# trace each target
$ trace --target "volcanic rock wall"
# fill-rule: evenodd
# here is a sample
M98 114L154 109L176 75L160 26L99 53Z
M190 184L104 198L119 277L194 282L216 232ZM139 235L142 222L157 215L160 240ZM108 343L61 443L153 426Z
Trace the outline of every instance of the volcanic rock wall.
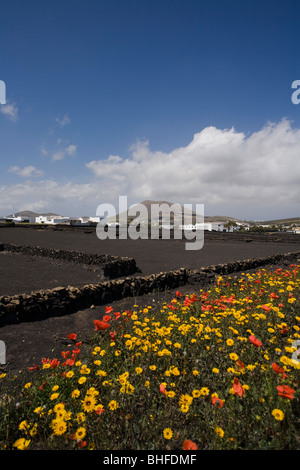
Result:
M199 289L208 286L216 280L217 276L243 272L269 265L286 265L299 262L300 252L280 254L262 258L245 260L224 264L203 267L198 270L191 270L184 268L178 270L145 276L128 277L107 281L97 284L88 284L80 288L71 286L59 287L49 290L42 290L27 294L0 297L0 326L27 321L39 320L51 316L63 315L95 305L101 305L128 297L139 296L151 292L177 288L186 284L196 285Z
M7 243L0 243L0 251L6 251L15 252L31 256L37 256L48 257L52 259L61 260L89 265L96 265L102 267L104 276L113 279L123 276L129 275L140 271L136 264L134 258L120 257L104 254L92 254L70 250L52 249L35 246L18 245Z

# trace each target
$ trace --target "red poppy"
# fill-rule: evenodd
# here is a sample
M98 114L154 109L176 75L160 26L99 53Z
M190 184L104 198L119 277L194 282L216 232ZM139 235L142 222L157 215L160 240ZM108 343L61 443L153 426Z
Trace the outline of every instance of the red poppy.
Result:
M66 360L64 364L71 366L73 366L75 363L75 357L73 354L72 358Z
M87 442L86 441L82 441L82 440L78 442L78 447L82 448L86 446L87 444Z
M192 441L187 439L183 443L183 450L197 450L198 448L196 444Z
M244 369L244 365L242 361L238 360L237 362L236 360L236 369L239 371L243 369Z
M109 322L111 320L111 316L109 315L104 315L103 320L105 322Z
M94 320L95 328L95 330L103 330L108 328L111 326L107 323L99 320Z
M121 315L121 313L119 312L114 312L115 318L116 319L118 319Z
M51 359L42 358L42 363L43 365L48 364L50 364L51 368L53 368L57 367L60 363L61 362L56 359L51 360Z
M283 379L284 378L288 377L283 368L282 368L275 363L272 363L272 367L275 372L279 374L282 374Z
M280 332L282 335L286 335L288 332L289 328L287 327L282 329L281 328Z
M113 310L114 309L110 306L106 306L105 309L106 314L111 313Z
M42 390L45 386L47 382L45 381L39 386L39 390Z
M285 398L292 400L294 397L295 390L290 387L287 385L280 385L276 387L278 391L278 395Z
M110 332L111 340L114 341L116 340L116 331L115 330L112 332Z
M238 394L241 398L245 392L245 391L242 386L237 377L234 378L233 388L234 394Z
M60 363L61 362L56 359L53 359L50 364L51 364L51 368L56 368Z
M183 295L179 292L181 291L176 291L176 295L177 297L181 297Z
M254 335L250 335L249 338L249 339L253 345L254 344L257 348L258 347L262 346L262 344Z
M272 308L266 305L262 305L261 308L267 312L269 312L271 309Z
M61 354L64 359L67 359L68 358L70 354L70 350L66 351L61 351Z
M216 407L219 408L223 407L224 403L223 400L222 400L217 397L212 397L211 402L212 400L212 404Z
M72 334L67 335L68 338L72 340L75 340L77 336L78 335L74 333L70 333Z
M270 295L270 298L276 299L280 297L275 293L273 291Z
M95 413L99 415L100 415L104 412L104 408L100 405L95 409Z
M167 307L172 310L176 310L179 308L175 306L170 304L167 304Z
M164 385L165 384L160 384L160 392L164 394L166 394L166 389Z

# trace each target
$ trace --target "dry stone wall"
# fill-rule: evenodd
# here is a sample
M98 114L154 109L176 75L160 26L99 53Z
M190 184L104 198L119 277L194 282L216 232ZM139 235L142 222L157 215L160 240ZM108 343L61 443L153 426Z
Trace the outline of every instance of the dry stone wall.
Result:
M38 246L17 245L8 243L0 243L0 251L9 251L31 256L35 256L48 257L52 259L63 260L69 262L74 262L89 265L96 265L102 267L104 276L110 279L112 279L132 274L140 271L136 264L135 260L132 258L124 257L120 257L104 254L91 254L83 252L79 252L72 250L67 250L43 248Z
M196 285L200 289L213 283L219 275L227 275L247 271L269 265L286 265L299 262L300 252L280 254L263 258L246 260L229 263L203 267L198 270L191 270L184 268L178 270L145 276L125 277L96 284L88 284L80 288L71 286L59 287L49 290L42 290L27 294L0 297L0 326L27 321L39 320L51 316L63 315L95 305L102 305L128 297L133 297L156 291L163 291L180 287L187 284Z

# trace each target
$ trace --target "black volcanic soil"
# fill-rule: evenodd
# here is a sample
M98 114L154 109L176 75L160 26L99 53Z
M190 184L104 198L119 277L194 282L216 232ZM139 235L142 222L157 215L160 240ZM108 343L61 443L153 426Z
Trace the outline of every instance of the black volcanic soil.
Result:
M33 291L44 289L52 289L59 286L71 285L79 288L85 284L101 282L105 280L102 269L96 266L89 266L73 262L69 262L34 256L30 256L19 253L15 253L8 251L0 251L0 295L12 295L24 293L30 293Z
M123 240L99 240L94 231L66 230L15 228L0 228L0 242L21 245L39 246L43 248L70 250L92 253L134 258L143 275L178 269L182 267L193 269L198 269L202 266L207 266L213 264L226 263L238 260L270 256L279 253L286 253L300 250L300 235L283 237L280 243L276 242L279 236L261 237L246 234L243 238L234 233L224 233L212 240L212 234L205 234L203 248L199 250L186 250L185 240L150 240L133 240L129 239ZM13 282L17 289L18 281L18 275ZM253 240L251 243L245 240Z
M242 239L231 234L225 234L215 239L211 239L209 234L205 239L203 248L199 251L185 250L185 240L99 240L93 231L78 231L45 229L41 230L25 228L0 228L0 242L86 252L129 257L133 257L142 272L136 275L144 275L177 269L184 267L195 269L205 266L239 260L264 257L276 254L300 251L300 236L289 238L285 242L283 236L280 242L272 236L269 240L265 237L254 237L250 243L251 235ZM94 329L93 320L102 317L106 309L102 306L77 312L64 316L47 318L41 321L27 322L14 325L8 325L0 328L0 339L6 343L6 366L0 366L0 370L4 370L10 373L17 373L36 363L40 365L42 357L59 357L60 351L66 348L69 342L67 335L73 332L77 333L79 339L84 340ZM27 292L39 289L53 288L57 285L78 285L101 282L101 271L95 266L85 267L81 264L53 261L48 259L1 252L0 257L0 295ZM136 299L126 299L111 303L115 311L127 309L131 309L135 301L139 306L148 305L156 305L159 300L170 300L175 294L175 290L168 293L159 293L148 294ZM186 286L179 289L183 294L197 292L197 286Z

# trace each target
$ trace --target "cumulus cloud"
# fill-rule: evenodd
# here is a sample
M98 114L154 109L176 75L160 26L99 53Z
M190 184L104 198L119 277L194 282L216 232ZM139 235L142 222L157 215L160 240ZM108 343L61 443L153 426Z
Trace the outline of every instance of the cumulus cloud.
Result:
M42 175L44 173L40 170L31 165L26 166L22 168L18 167L20 166L14 165L16 166L11 166L8 170L9 172L14 173L20 176L25 177L38 177Z
M77 145L72 144L68 146L65 149L65 153L68 155L75 155L75 154L77 150Z
M52 153L52 160L55 161L62 160L66 155L73 156L76 154L77 150L77 145L71 144L64 148L60 149L57 150Z
M99 187L99 183L95 182L83 184L83 183L74 184L73 182L60 183L52 180L38 180L33 185L30 181L9 185L0 185L0 213L4 215L10 212L13 208L18 210L33 210L62 212L66 215L73 216L79 216L78 211L82 210L82 215L84 215L85 210L88 206L90 215L95 215L97 206L102 200L103 195ZM107 193L106 197L110 196Z
M63 159L65 155L65 152L63 150L60 150L53 152L52 156L52 160L54 161L58 161Z
M9 103L0 106L0 112L7 118L12 121L16 122L18 119L18 108L16 104L12 102L13 103Z
M187 146L175 149L168 153L151 150L148 141L136 143L131 149L131 155L127 159L112 155L104 160L92 161L86 164L96 177L103 180L103 184L118 184L123 192L130 195L138 201L145 199L167 200L184 203L202 202L211 206L216 205L227 207L227 211L236 206L262 205L266 206L279 205L299 205L300 149L300 129L294 129L288 120L284 119L277 124L271 123L249 136L234 129L218 129L214 127L208 127L196 134Z
M195 134L188 145L165 152L151 149L148 141L136 142L131 148L128 156L111 155L106 158L87 162L86 167L90 172L90 181L86 183L60 183L56 181L38 181L34 185L27 183L20 185L0 186L0 210L12 206L29 208L31 202L48 201L45 209L56 211L60 204L69 207L68 212L74 212L79 205L91 214L96 212L97 206L103 203L117 204L119 195L127 195L129 205L148 199L167 201L183 204L204 203L205 215L227 215L247 219L288 217L299 215L300 143L300 129L294 128L289 120L284 119L278 123L269 123L261 129L249 135L234 129L218 129L214 127L208 127ZM76 151L72 146L62 148L63 157Z

